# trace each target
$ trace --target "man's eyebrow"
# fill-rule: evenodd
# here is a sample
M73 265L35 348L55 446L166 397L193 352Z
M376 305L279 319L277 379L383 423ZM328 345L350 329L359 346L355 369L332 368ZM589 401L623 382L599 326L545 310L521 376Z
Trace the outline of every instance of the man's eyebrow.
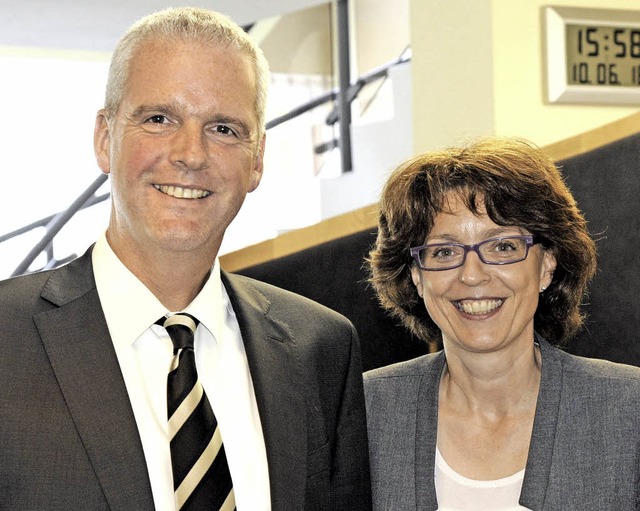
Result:
M151 112L165 112L170 113L174 110L172 106L168 104L159 104L157 105L141 105L134 109L131 115L134 117L140 117L150 113Z

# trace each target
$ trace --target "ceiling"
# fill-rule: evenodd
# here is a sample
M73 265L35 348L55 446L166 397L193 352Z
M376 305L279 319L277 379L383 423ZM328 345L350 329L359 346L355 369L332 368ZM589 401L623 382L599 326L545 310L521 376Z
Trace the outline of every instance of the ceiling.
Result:
M170 4L155 0L0 0L0 46L12 46L110 52L124 31L136 20L145 15L168 6L191 5L218 10L228 15L241 25L247 25L262 19L325 3L327 0L200 0L189 2L174 2Z

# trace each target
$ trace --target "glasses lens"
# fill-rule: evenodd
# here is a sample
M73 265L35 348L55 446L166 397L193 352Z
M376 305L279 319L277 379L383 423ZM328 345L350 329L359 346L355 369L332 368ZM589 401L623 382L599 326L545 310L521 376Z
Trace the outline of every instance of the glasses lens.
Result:
M464 249L462 246L450 244L438 244L434 245L430 245L420 250L419 255L423 268L436 270L454 267L460 265L464 258Z
M526 239L518 237L502 238L492 240L488 240L480 244L478 248L482 257L487 263L506 264L520 261L526 258L528 248Z

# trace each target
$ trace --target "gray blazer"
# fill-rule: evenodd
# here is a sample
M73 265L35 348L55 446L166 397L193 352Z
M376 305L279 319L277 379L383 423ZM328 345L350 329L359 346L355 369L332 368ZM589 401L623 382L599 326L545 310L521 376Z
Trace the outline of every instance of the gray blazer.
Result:
M154 508L144 455L130 403L97 294L89 252L66 266L55 270L0 282L0 510L79 510L146 511ZM343 317L308 300L257 281L223 272L222 277L242 331L265 439L273 511L371 509L367 443L359 345L353 326Z
M535 511L622 511L640 509L640 368L572 356L539 339L542 357L542 377L520 504ZM375 510L436 510L438 506L434 483L434 476L439 382L445 363L444 353L440 352L365 373L365 391L370 448L372 490Z

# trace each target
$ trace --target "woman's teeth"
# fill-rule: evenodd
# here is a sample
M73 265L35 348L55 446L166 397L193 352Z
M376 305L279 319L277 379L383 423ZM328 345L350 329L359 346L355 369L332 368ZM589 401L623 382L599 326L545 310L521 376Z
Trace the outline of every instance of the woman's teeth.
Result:
M468 314L486 314L498 308L502 305L504 300L498 299L486 299L484 300L464 300L456 301L455 304L459 310Z

